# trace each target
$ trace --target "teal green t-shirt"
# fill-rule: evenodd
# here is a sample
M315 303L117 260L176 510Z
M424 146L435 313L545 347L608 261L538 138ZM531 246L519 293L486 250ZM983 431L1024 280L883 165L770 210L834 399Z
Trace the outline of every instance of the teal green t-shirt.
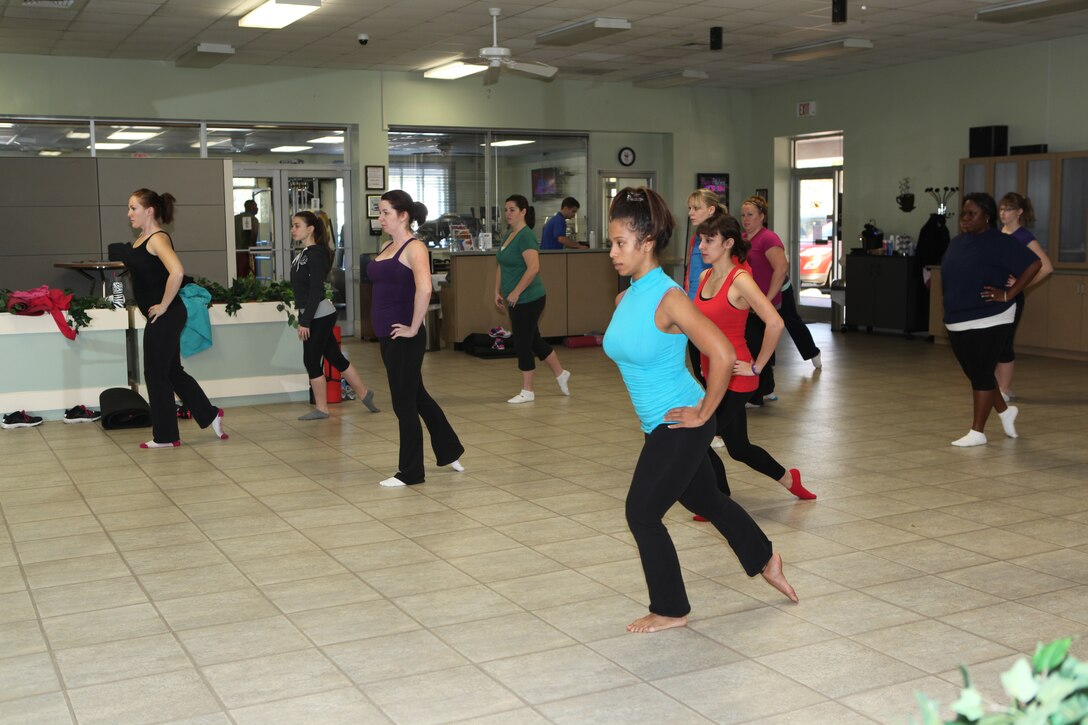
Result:
M496 258L500 268L500 294L505 298L512 292L526 272L527 267L523 256L523 252L530 249L539 252L539 244L532 230L527 226L522 228L506 246L498 251ZM538 274L521 294L518 299L518 303L531 302L545 296L546 290Z

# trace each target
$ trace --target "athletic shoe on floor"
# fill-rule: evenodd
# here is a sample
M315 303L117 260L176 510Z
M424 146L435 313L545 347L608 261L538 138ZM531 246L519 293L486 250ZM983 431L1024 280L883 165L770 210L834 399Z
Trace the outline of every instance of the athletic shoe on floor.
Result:
M719 436L714 436L711 442L711 448L716 449L720 449L725 447L724 440Z
M764 396L764 400L773 402L779 400L777 394L772 392Z
M489 330L489 336L493 338L500 338L504 339L508 338L512 336L512 332L506 331L502 326L497 326Z
M92 410L83 405L79 405L65 411L64 423L69 424L92 423L101 417L100 412Z
M188 407L181 405L177 405L176 414L177 418L182 419L192 419L192 414Z
M17 411L4 416L3 421L0 425L0 428L7 429L34 427L40 425L43 420L41 417L28 415L25 411Z
M526 390L523 389L516 395L507 401L510 404L519 404L531 402L535 400L535 392Z

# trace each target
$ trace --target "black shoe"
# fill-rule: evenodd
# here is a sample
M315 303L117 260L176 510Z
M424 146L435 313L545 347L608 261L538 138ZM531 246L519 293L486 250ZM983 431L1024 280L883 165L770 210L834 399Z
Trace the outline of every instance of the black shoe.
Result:
M91 423L98 420L101 417L100 412L92 410L83 405L79 405L65 411L64 424L70 424Z
M763 407L764 401L763 395L757 398L753 398L746 402L745 407L748 408L759 408Z
M181 405L177 405L176 416L179 419L192 419L192 414L188 407Z
M3 421L0 425L0 428L7 429L34 427L40 425L43 420L41 417L28 415L25 411L17 411L4 416Z

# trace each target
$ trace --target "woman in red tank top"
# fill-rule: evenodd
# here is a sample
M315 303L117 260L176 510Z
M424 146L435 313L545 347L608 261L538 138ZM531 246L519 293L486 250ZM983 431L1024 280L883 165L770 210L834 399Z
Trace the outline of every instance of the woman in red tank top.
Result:
M739 223L730 215L718 215L707 220L697 227L703 260L710 265L701 276L694 302L697 308L720 328L735 348L737 357L726 394L716 412L718 433L725 442L727 451L732 458L777 481L792 494L802 499L815 499L816 495L804 488L798 469L786 469L763 449L751 443L748 437L745 406L759 385L759 371L769 362L784 327L782 319L755 282L745 261L749 247L748 242L743 239ZM754 356L747 346L744 333L750 309L767 325L761 348ZM723 468L719 480L719 485L727 495L729 491ZM702 365L707 367L708 359L702 358Z

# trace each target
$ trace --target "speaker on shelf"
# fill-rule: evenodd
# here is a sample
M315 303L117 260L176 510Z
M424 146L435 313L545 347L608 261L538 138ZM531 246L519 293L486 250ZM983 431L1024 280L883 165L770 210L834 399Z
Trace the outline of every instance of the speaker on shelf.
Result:
M847 22L847 0L832 0L832 23L843 23Z
M1011 155L1019 155L1044 154L1048 152L1048 144L1033 144L1029 145L1011 146L1008 153Z
M710 28L709 45L709 49L713 51L721 50L723 47L723 30L722 26L714 26Z
M973 158L978 157L1005 156L1008 152L1008 126L985 126L983 127L973 127L969 129L969 157Z

